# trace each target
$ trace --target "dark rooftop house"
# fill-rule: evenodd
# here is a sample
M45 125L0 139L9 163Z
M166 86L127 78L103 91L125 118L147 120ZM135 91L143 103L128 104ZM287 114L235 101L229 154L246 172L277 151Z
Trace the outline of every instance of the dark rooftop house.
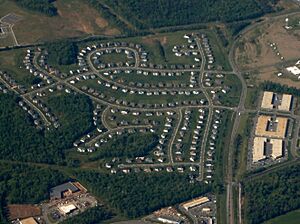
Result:
M59 185L50 189L50 199L61 199L70 195L73 193L80 191L81 190L72 183L73 182L69 182L61 185Z

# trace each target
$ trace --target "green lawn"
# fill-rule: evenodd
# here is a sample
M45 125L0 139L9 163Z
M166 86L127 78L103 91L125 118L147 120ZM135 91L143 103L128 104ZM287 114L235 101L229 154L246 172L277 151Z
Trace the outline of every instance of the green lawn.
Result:
M247 94L245 102L245 107L248 109L255 109L257 107L258 103L257 101L259 97L259 89L255 88L248 88L247 90Z
M238 106L240 98L241 92L241 83L237 76L232 74L228 75L225 75L224 82L223 86L229 87L225 95L222 91L218 92L219 100L222 105L227 106Z
M300 220L300 209L288 213L284 215L277 217L266 222L263 223L265 224L299 224Z
M22 62L26 54L26 53L25 49L16 49L18 50L13 50L0 52L0 68L2 71L6 71L12 78L16 80L17 83L23 85L28 88L29 87L35 83L42 81L38 78L33 76L29 71L25 69L25 67Z

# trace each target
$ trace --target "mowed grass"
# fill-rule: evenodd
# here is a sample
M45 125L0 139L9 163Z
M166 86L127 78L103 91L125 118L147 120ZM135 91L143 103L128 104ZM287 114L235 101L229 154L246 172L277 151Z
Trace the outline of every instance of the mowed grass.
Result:
M13 37L12 33L11 32L9 33L4 36L0 36L0 47L10 46L14 46L15 43Z
M281 216L275 218L264 223L265 224L299 224L300 220L300 209L293 211Z
M22 62L26 54L26 50L24 49L16 49L18 50L14 50L4 51L0 52L0 70L2 71L6 71L12 78L16 80L17 83L23 85L27 87L31 86L36 78L25 69L25 67Z
M257 101L259 97L260 92L258 88L248 88L247 90L247 94L245 102L245 107L248 109L256 109L258 105L258 102Z
M91 34L96 34L113 35L120 34L118 30L110 25L106 20L102 18L100 13L82 1L78 0L72 0L56 1L56 5L58 9L59 16L49 17L40 13L29 11L16 5L14 1L8 0L2 0L0 3L0 18L10 13L15 13L23 19L16 23L13 29L16 35L19 44L33 43L38 42L49 41L66 38L85 36Z

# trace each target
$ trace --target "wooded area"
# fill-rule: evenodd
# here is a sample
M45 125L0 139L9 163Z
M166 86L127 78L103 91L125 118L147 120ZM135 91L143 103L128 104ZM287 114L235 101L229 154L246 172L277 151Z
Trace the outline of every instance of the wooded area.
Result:
M51 43L46 45L46 49L47 49L49 54L48 59L49 63L53 66L54 65L68 65L76 63L77 59L78 49L77 45L73 42L65 41L60 41L62 42L57 42Z
M58 117L61 124L61 127L57 129L48 131L39 131L34 127L32 122L27 113L20 108L17 103L19 99L16 95L7 95L0 94L0 139L2 139L0 142L0 159L49 163L55 163L64 164L64 150L72 147L73 142L84 133L92 128L92 105L91 101L87 96L71 94L65 94L57 96L49 96L47 104Z
M49 16L53 16L57 15L57 11L56 7L52 4L55 0L37 0L39 1L33 0L15 0L16 3L20 6L26 9L45 14Z
M134 0L97 0L103 2L111 8L118 14L125 18L136 27L141 29L165 27L166 26L174 26L208 22L215 21L229 22L248 19L256 18L277 9L274 5L279 0L242 0L244 1L236 0L218 0L214 1L208 0L162 0L142 0L138 1Z
M158 143L158 136L154 134L142 134L136 133L134 134L124 134L120 136L116 136L116 137L112 139L100 148L91 158L91 160L94 160L102 158L113 157L125 157L123 156L132 157L143 156L147 155L149 151L153 149Z
M258 178L254 178L250 180L245 182L244 187L246 202L245 213L249 224L257 224L296 209L300 208L300 199L299 195L300 183L300 164L285 167L275 172L269 173Z
M43 168L25 165L14 164L10 164L1 162L0 167L0 223L5 224L7 220L7 204L15 203L18 204L27 204L25 203L33 204L49 198L49 189L68 180L68 178L59 172L53 170L48 167Z
M138 217L148 214L160 208L176 204L200 195L208 191L210 187L208 185L197 182L193 184L189 183L188 174L170 173L165 173L165 172L145 174L144 172L140 173L132 173L126 176L121 174L112 175L95 172L85 172L81 171L74 174L78 180L80 180L91 192L105 201L109 205L120 213L131 218Z

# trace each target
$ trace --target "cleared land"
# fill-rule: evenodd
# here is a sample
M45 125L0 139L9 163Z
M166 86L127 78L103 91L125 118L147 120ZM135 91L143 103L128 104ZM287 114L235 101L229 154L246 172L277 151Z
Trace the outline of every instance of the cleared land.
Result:
M255 76L256 81L261 82L268 80L279 83L289 85L287 86L299 87L300 83L297 81L297 77L287 73L285 67L293 65L299 59L300 51L300 31L296 23L299 23L299 14L288 17L281 17L276 19L272 18L269 19L265 22L246 33L239 41L235 50L235 61L239 68L245 70L250 70ZM276 75L281 72L285 73L280 78ZM293 27L289 29L284 27L287 25ZM289 18L290 23L284 19Z
M22 17L22 19L16 23L13 29L18 40L19 44L33 43L39 41L48 41L65 38L78 37L92 34L115 35L120 33L117 29L113 27L102 17L100 13L82 1L78 0L71 0L57 1L56 3L58 10L58 16L51 17L25 10L17 6L14 2L15 1L3 0L0 3L0 18L10 13L14 13ZM4 38L0 43L4 43L0 47L8 44L11 42L4 42Z

